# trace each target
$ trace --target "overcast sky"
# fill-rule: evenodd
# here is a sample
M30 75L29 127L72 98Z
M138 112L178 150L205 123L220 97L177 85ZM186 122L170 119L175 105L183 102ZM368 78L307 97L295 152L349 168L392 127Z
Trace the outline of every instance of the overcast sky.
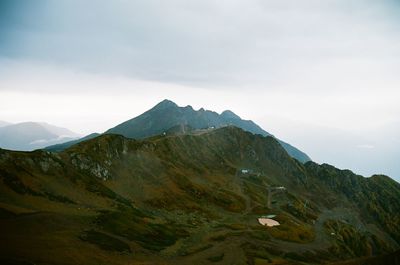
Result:
M302 149L318 162L327 162L368 176L374 173L387 173L400 179L400 167L396 164L400 153L400 136L400 2L393 0L242 0L160 1L150 0L137 1L27 0L1 0L0 5L0 119L10 122L43 121L66 127L83 134L103 131L143 112L164 98L169 98L179 104L219 111L230 109L245 119L252 119L268 131Z

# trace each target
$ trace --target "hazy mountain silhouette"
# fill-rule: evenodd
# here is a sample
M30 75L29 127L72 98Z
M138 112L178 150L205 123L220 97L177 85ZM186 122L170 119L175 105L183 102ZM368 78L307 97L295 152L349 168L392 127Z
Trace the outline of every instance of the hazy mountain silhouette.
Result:
M71 140L78 137L79 135L67 129L59 127L45 123L29 122L22 123L14 124L6 126L0 128L0 148L8 149L13 150L28 151L37 149L42 148L51 144L61 143L67 141Z

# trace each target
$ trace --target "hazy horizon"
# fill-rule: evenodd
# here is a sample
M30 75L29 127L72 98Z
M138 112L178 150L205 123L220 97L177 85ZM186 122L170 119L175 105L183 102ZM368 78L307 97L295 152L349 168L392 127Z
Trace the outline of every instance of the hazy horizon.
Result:
M119 123L137 116L165 98L172 100L181 106L191 105L196 109L203 108L220 112L229 108L244 119L251 119L267 131L301 149L317 162L325 162L366 176L382 173L400 180L400 167L397 160L400 155L400 90L400 59L400 41L398 12L400 5L397 1L346 0L328 1L220 1L112 1L1 1L0 34L4 37L0 44L0 119L8 122L41 121L65 127L82 134L101 132Z

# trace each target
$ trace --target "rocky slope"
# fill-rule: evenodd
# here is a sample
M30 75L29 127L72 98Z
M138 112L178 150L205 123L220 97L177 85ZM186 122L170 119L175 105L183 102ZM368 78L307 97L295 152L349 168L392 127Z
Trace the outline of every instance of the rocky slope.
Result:
M187 134L160 135L142 140L128 139L122 136L109 134L79 143L57 154L45 151L24 152L0 151L0 231L4 243L0 250L0 264L212 264L318 264L388 254L399 248L400 228L400 184L385 176L366 178L326 165L320 165L310 162L303 164L290 157L275 138L256 135L231 126L218 129ZM274 213L281 226L269 228L258 225L257 217ZM267 208L266 186L284 186L286 191L273 195L272 209Z

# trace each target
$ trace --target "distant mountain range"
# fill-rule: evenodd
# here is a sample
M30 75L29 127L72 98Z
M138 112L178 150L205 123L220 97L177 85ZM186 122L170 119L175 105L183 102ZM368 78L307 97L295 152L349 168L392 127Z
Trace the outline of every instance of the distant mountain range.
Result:
M43 148L49 145L56 144L79 138L81 136L65 128L59 127L45 123L31 122L27 122L12 124L1 122L0 125L0 148L13 150L28 151Z
M163 133L174 134L194 132L197 130L212 129L228 126L235 126L249 132L255 134L259 134L263 136L272 136L272 135L250 120L244 120L228 109L220 114L212 111L201 109L197 111L190 106L181 107L169 100L164 100L151 109L136 117L120 124L106 131L105 134L117 134L122 135L128 138L141 139L163 134ZM305 153L285 142L277 139L289 155L304 163L311 160ZM46 150L53 151L60 151L80 141L80 140L65 143L61 145L47 147ZM91 134L88 138L94 138ZM85 136L82 140L88 139Z

